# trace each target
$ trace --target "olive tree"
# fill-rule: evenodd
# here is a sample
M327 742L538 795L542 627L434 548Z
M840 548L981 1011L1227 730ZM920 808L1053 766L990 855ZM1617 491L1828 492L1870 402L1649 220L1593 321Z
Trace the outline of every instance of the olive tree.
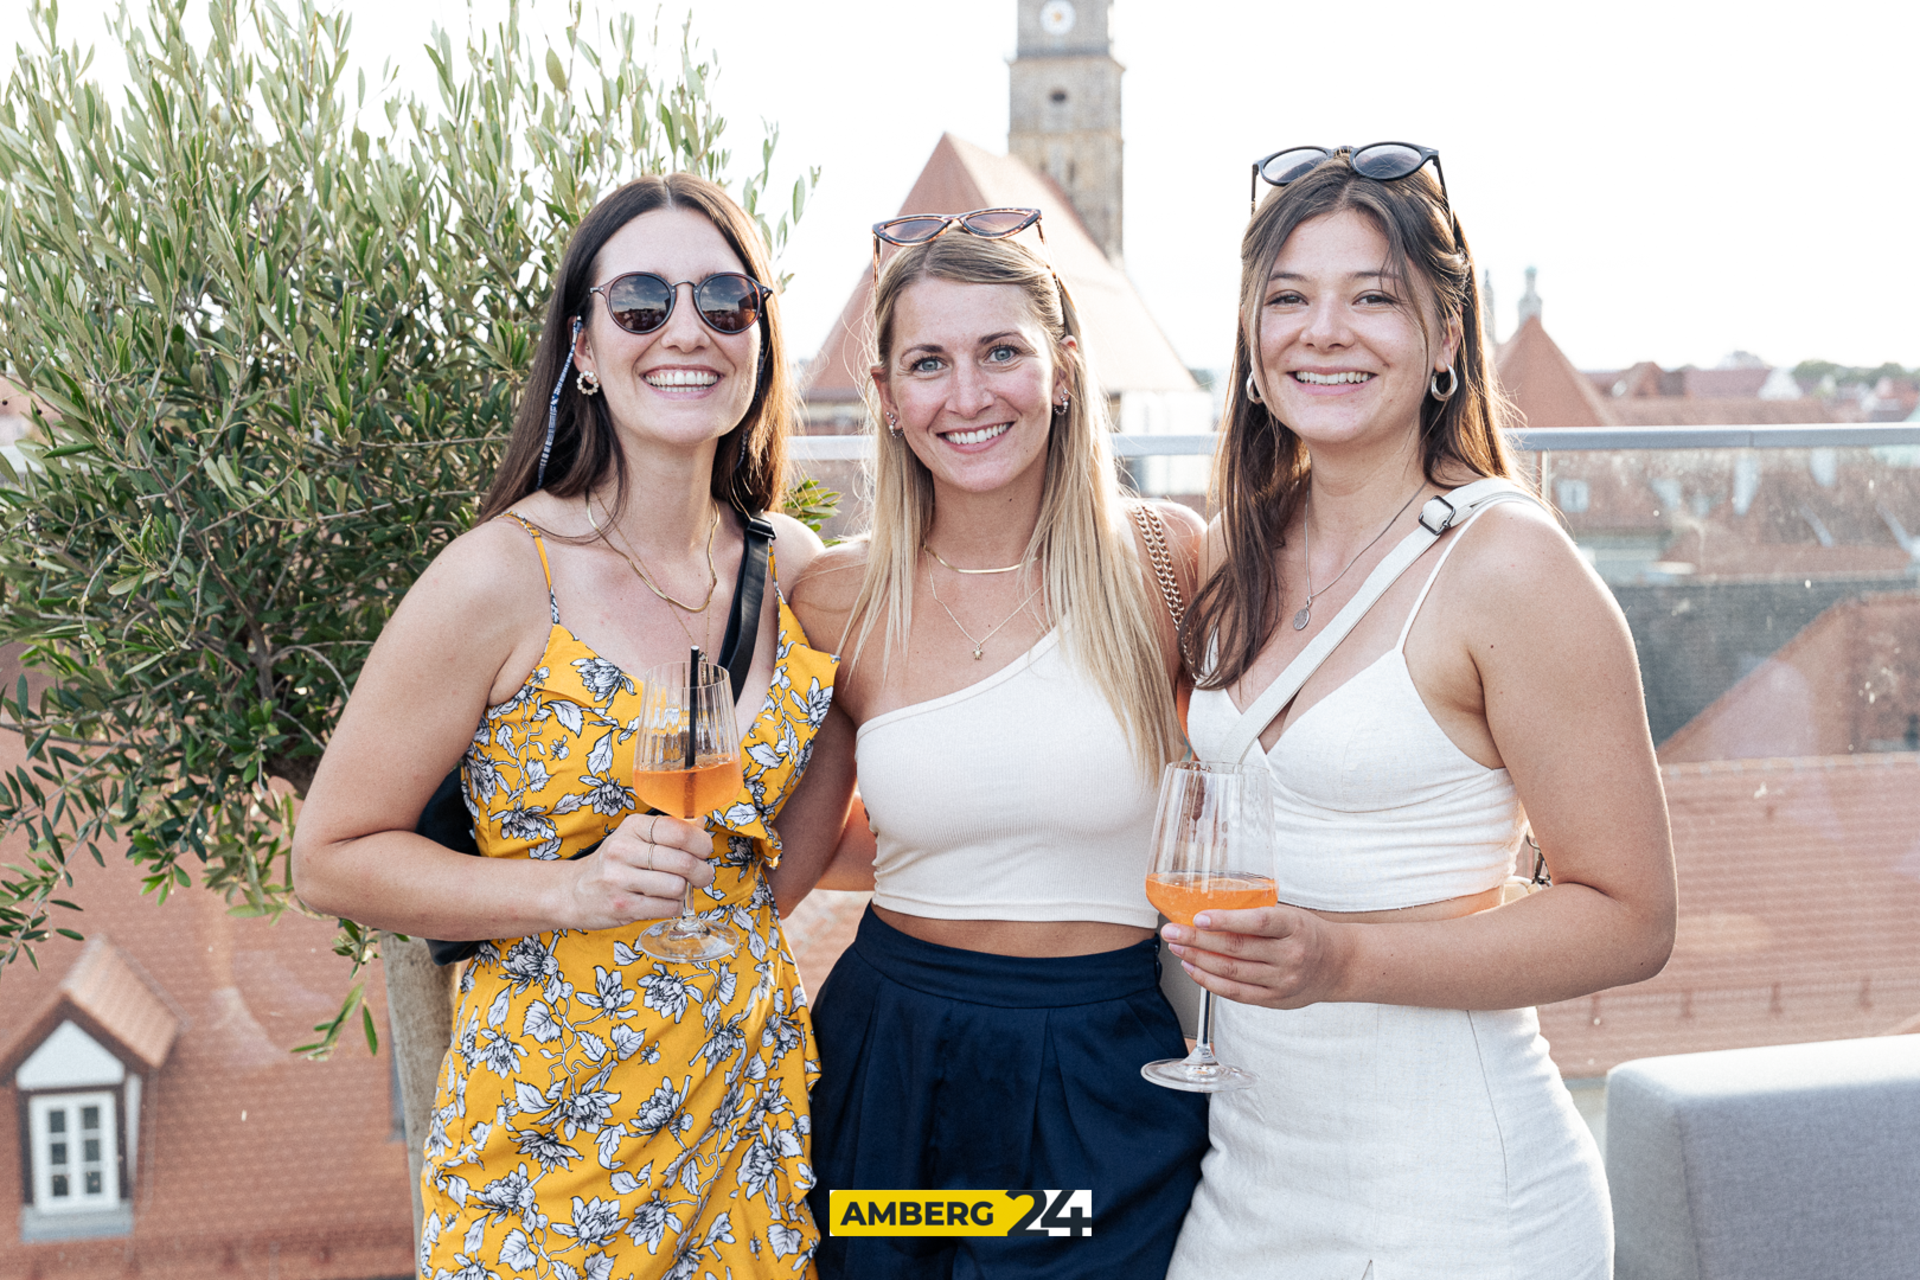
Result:
M352 68L348 19L302 0L296 12L263 0L210 0L204 48L184 31L185 0L157 0L143 19L122 9L112 32L128 63L124 97L89 79L91 55L60 43L55 4L34 0L27 19L38 49L22 49L0 102L0 370L42 406L24 469L0 461L0 632L49 683L34 697L25 678L0 701L0 716L25 739L26 762L0 779L0 828L28 833L29 860L0 872L0 972L52 929L78 937L63 891L73 857L132 857L156 895L202 880L240 913L274 915L292 906L289 837L298 802L374 637L404 591L443 544L469 526L508 429L569 230L605 191L642 171L689 170L723 181L734 168L711 90L718 65L684 31L662 52L622 15L590 41L577 7L552 47L526 33L517 6L499 27L459 43L435 28L427 46L438 88L425 102ZM777 255L818 174L807 173L768 211L776 131L765 125L737 192ZM407 1093L428 1089L445 1041L427 1007L446 993L431 983L391 1000ZM344 921L339 947L357 974L383 940ZM342 1009L307 1052L329 1050L361 992L356 984ZM422 966L387 939L389 972ZM429 1031L410 1044L402 1028L425 1010Z

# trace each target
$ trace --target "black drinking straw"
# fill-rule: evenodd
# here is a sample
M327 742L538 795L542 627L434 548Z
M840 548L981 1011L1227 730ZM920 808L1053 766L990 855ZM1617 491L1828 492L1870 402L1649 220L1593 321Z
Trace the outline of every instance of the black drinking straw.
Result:
M695 739L697 712L696 691L699 681L703 656L698 645L691 647L687 693L688 724L685 742L684 767L691 771L695 766Z

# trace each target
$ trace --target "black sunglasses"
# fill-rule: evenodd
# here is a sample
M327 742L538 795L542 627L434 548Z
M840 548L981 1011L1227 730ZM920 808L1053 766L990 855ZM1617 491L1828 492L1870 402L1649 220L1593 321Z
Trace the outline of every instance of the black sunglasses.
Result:
M633 334L642 335L654 332L666 324L673 311L681 284L691 286L694 304L701 319L711 330L728 335L739 334L752 327L760 318L764 304L774 291L747 275L732 272L716 273L700 281L671 283L655 273L638 272L621 275L587 292L602 295L614 324Z
M983 239L997 239L1009 237L1034 226L1044 248L1046 234L1041 226L1042 210L1030 207L995 207L954 215L908 215L873 224L873 265L876 284L880 267L881 243L903 247L925 243L954 228Z
M1331 149L1314 146L1295 147L1281 150L1255 161L1250 186L1250 205L1257 205L1257 182L1263 181L1277 188L1283 187L1303 176L1325 160L1345 152L1354 172L1377 181L1392 181L1410 176L1431 160L1438 176L1444 206L1451 219L1451 208L1438 151L1422 145L1402 142L1378 142L1359 147L1343 146Z

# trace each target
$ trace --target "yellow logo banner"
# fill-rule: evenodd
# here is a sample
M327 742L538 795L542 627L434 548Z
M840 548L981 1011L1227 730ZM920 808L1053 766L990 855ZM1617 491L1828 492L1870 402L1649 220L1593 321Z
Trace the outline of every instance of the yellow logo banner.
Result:
M836 1190L831 1190L829 1233L834 1236L1006 1237L1018 1234L1073 1238L1092 1235L1092 1200L1090 1189L981 1191L961 1190Z

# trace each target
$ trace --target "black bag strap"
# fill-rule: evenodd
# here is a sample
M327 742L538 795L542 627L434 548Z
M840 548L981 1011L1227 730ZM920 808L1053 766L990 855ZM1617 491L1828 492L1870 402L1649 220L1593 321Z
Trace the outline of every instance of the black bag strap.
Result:
M743 514L745 544L728 624L723 637L719 661L728 671L736 702L754 658L766 581L771 571L770 551L776 530L763 514Z

